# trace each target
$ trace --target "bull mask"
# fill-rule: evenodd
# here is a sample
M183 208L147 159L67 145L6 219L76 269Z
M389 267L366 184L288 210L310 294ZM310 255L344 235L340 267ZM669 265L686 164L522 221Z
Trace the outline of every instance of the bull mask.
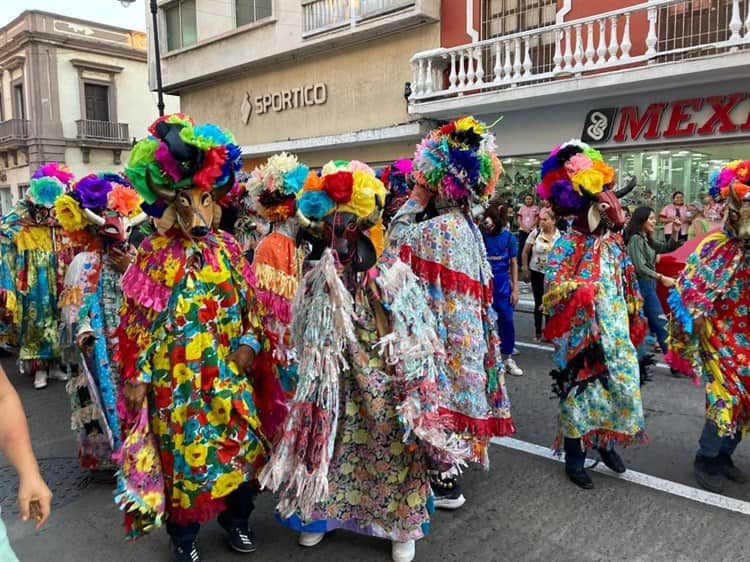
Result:
M144 213L140 213L134 217L125 217L113 211L109 210L104 211L102 215L98 215L89 209L84 209L86 216L90 222L96 226L100 235L117 243L124 243L128 241L133 228L146 220L148 216Z
M726 231L738 239L746 245L750 245L750 200L747 196L741 199L736 190L736 180L730 184L729 197L727 203L725 226Z
M613 191L609 190L605 190L596 195L589 197L594 200L589 207L586 216L586 226L589 232L594 232L602 226L604 229L617 231L623 228L626 222L626 218L619 200L633 190L637 184L637 180L634 176L629 176L625 184L621 189Z

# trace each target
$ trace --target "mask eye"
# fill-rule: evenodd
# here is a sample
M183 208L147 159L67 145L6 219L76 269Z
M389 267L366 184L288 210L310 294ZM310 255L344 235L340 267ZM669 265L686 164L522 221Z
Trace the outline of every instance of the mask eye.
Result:
M181 194L178 198L178 202L180 206L185 207L190 207L190 200L185 196Z
M205 207L209 205L212 199L210 194L206 193L203 193L201 197L201 203L203 207Z

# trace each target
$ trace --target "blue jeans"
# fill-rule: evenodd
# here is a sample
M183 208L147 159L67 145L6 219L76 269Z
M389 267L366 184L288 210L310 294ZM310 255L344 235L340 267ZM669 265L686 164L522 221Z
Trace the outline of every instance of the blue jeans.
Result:
M10 545L7 534L7 530L1 518L0 520L0 559L4 562L18 562L18 559L15 554Z
M644 302L643 310L648 322L650 331L655 334L663 353L667 353L667 345L666 318L656 291L656 281L651 279L638 279L639 286Z
M515 344L515 332L513 318L513 307L510 300L510 295L495 294L493 300L493 307L496 312L498 317L497 321L499 336L501 340L501 353L503 357L512 355Z
M719 437L718 433L718 429L713 422L706 420L704 426L699 442L699 446L698 455L709 458L715 458L722 453L731 456L742 438L741 431L737 431L734 437L730 436Z

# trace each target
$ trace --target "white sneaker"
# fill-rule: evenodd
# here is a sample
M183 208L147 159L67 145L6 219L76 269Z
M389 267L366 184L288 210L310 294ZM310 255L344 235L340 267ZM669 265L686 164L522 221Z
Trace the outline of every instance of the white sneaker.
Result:
M326 533L322 532L317 533L311 532L301 532L299 536L298 543L301 546L308 547L312 547L318 545L323 539Z
M49 371L49 378L52 378L54 380L65 382L69 380L69 375L65 372L58 368L55 368Z
M43 370L39 370L35 372L34 383L34 389L42 389L47 387L48 372Z
M517 376L522 376L524 372L520 369L512 358L508 358L503 361L506 373L510 375Z
M393 562L412 562L415 556L415 540L409 541L392 541L392 558Z

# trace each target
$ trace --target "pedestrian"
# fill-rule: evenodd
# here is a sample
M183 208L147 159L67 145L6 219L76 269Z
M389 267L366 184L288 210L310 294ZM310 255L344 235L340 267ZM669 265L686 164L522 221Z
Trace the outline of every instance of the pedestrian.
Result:
M688 239L692 239L697 237L701 237L707 233L711 228L711 224L708 219L704 216L704 204L697 200L688 205L688 220L690 221L690 225L688 229Z
M518 241L506 226L507 214L499 198L490 201L484 215L482 226L482 234L493 277L493 307L497 317L497 323L501 346L501 357L506 374L520 377L524 373L517 365L512 357L515 344L515 332L513 316L514 308L517 304L519 296L518 261Z
M34 377L34 389L44 389L49 378L65 381L69 378L67 372L59 367L61 359L58 297L62 289L67 266L77 252L85 249L90 240L85 236L75 240L62 230L54 214L55 200L71 187L73 175L66 166L51 162L39 168L33 175L26 195L0 222L0 290L4 293L10 321L0 327L5 341L16 341L19 347L19 363L22 371Z
M750 363L748 359L748 343L750 335L747 313L750 303L748 284L750 271L750 160L732 162L710 176L710 194L718 201L726 201L727 212L723 230L709 234L688 258L686 265L669 300L673 313L669 327L671 338L667 361L682 372L692 371L703 383L706 394L704 425L693 467L696 479L703 488L716 493L723 492L724 479L742 483L747 482L747 475L733 463L732 455L750 426Z
M431 496L428 460L449 466L470 453L451 450L449 444L450 430L438 409L436 378L442 347L424 292L408 266L391 255L378 259L378 250L371 240L373 229L382 228L380 217L386 197L385 187L362 162L335 161L325 165L318 182L308 181L298 201L300 220L314 247L308 258L309 269L295 296L292 336L299 360L299 387L286 422L260 481L280 494L279 511L284 525L300 532L299 544L308 547L317 545L330 530L343 529L391 540L393 562L409 562L415 557L415 540L423 537L429 525Z
M79 445L79 460L83 468L90 469L96 478L111 481L116 467L111 455L120 447L120 428L116 405L120 387L120 371L113 359L117 344L115 332L119 324L119 309L122 303L120 279L134 258L136 249L129 242L133 227L146 220L146 214L140 211L141 199L124 176L112 173L86 175L75 183L71 191L57 198L55 206L57 217L63 229L73 234L86 233L99 239L99 247L76 255L67 270L64 289L60 296L60 304L66 342L70 342L80 352L75 362L81 366L73 372L68 387L72 407L71 426L77 433Z
M531 232L522 251L522 277L525 282L531 282L534 304L535 342L544 342L543 325L546 317L542 312L542 298L544 291L544 280L548 256L561 234L556 225L556 218L554 212L551 208L544 208L540 211L539 226Z
M684 194L680 191L675 191L672 195L672 202L663 207L658 217L660 223L664 224L664 234L665 238L671 237L673 228L678 229L678 238L681 242L687 240L689 222L687 219L688 208L684 201Z
M256 474L264 464L270 447L254 405L252 379L247 372L263 342L259 316L254 309L253 274L233 236L218 229L220 211L215 202L235 185L234 175L241 167L241 152L231 134L212 124L197 125L184 113L162 116L149 127L150 136L136 143L124 172L144 200L143 209L157 217L157 231L144 240L134 261L121 280L124 302L116 335L126 411L120 421L123 431L123 446L118 454L119 465L116 501L126 515L126 535L132 539L160 525L164 515L175 559L181 562L197 562L200 558L195 541L202 524L218 515L218 524L227 532L230 549L243 553L254 552L257 544L248 523L257 487Z
M50 516L52 494L41 475L32 447L25 413L17 392L9 380L3 368L0 365L0 450L12 464L19 478L17 499L21 520L26 521L30 519L36 520L35 526L38 531ZM9 543L6 528L0 517L0 559L4 562L19 562Z
M515 432L504 382L504 370L496 352L499 346L495 313L493 309L492 274L481 234L473 221L470 210L475 203L487 201L494 192L502 167L496 153L494 137L487 126L470 116L449 123L430 132L417 148L414 159L414 187L408 199L393 218L389 231L389 242L421 280L437 323L437 331L445 348L445 383L441 390L441 412L449 421L457 439L470 443L474 453L472 460L489 466L488 450L490 438L510 435ZM460 474L435 472L432 483L436 508L455 509L464 504ZM419 221L419 215L433 204L437 214Z
M522 248L525 246L526 240L532 230L538 226L540 208L534 202L534 197L531 193L524 194L523 203L519 208L516 214L518 225L518 239L519 247Z
M601 153L579 140L573 140L555 148L541 166L542 181L537 188L540 196L551 200L557 213L576 215L573 226L555 245L548 256L542 310L550 315L544 333L555 345L554 361L557 368L552 371L553 387L560 398L560 412L554 449L559 452L565 451L565 471L570 481L585 489L593 488L593 483L584 466L588 448L597 449L602 460L613 471L621 473L627 469L614 447L645 441L644 416L641 400L639 367L636 349L646 335L646 322L642 315L642 301L637 287L635 271L629 259L621 236L615 230L624 226L624 215L618 199L634 187L636 183L614 192L615 171L603 161Z
M627 225L624 235L627 245L628 255L635 269L639 287L643 300L644 313L648 321L650 331L655 334L662 354L667 352L667 346L666 317L656 291L657 282L668 288L675 286L675 279L656 271L657 255L672 251L680 245L678 238L680 222L674 222L674 228L670 237L663 244L654 239L654 233L656 225L656 216L653 209L642 205L634 211L631 221Z

